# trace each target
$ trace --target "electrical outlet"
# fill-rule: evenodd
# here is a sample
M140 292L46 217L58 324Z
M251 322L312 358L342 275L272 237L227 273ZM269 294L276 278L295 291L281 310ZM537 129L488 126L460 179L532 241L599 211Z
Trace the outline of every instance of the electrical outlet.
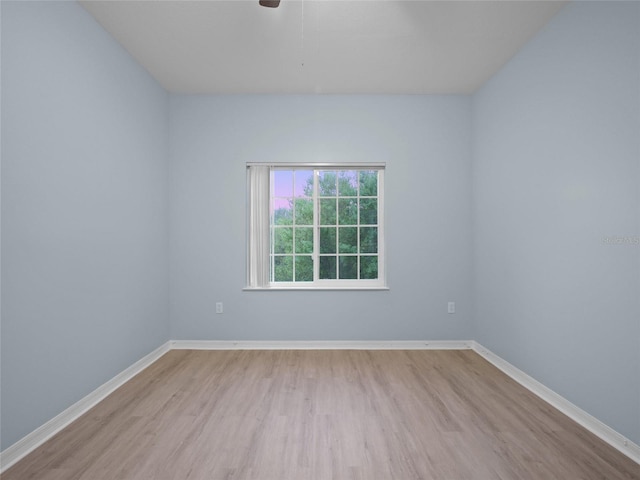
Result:
M223 312L223 303L221 302L216 302L215 309L216 307L216 314L222 314Z
M455 302L451 301L452 302L448 302L448 304L447 308L448 314L455 314Z

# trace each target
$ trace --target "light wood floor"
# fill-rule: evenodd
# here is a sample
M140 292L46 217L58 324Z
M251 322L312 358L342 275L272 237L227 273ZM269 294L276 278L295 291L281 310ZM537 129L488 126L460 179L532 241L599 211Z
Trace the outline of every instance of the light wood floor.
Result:
M2 475L3 480L193 479L198 480L237 479L275 480L338 479L435 479L440 480L483 479L640 479L640 467L524 389L472 351L341 351L172 351Z

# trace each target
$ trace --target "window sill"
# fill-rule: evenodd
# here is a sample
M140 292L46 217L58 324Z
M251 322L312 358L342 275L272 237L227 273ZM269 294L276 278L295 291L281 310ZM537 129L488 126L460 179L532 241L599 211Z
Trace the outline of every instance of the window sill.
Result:
M241 290L249 292L256 291L389 291L391 288L384 286L362 286L358 287L354 286L343 286L341 287L337 286L333 287L327 286L305 287L281 286L277 286L273 287L245 287Z

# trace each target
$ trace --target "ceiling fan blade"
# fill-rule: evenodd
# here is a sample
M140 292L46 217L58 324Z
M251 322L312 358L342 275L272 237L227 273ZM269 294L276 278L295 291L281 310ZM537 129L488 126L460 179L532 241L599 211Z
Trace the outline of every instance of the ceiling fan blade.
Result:
M259 0L259 4L262 6L271 8L275 8L279 6L280 2L280 0Z

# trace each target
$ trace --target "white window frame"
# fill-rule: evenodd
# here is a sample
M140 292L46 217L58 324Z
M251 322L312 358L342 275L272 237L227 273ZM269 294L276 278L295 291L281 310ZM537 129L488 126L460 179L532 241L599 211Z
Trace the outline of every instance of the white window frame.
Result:
M358 290L387 290L386 275L384 200L384 183L385 163L336 164L330 163L247 163L247 270L245 290L331 290L335 289ZM317 171L328 171L351 170L378 170L378 189L377 193L378 205L377 215L378 241L378 279L318 279L319 251L319 220L317 216L319 196ZM314 170L314 246L313 258L314 264L314 281L270 282L271 257L270 204L272 196L272 172L276 170Z

